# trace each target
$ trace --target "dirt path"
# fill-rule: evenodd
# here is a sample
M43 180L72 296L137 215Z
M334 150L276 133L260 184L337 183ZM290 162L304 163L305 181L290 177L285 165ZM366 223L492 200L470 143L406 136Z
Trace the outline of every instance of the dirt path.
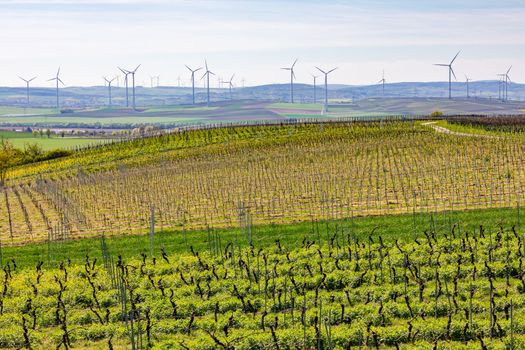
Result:
M422 123L422 125L427 126L429 126L437 132L456 136L465 137L472 137L491 138L496 138L496 136L488 135L477 134L465 133L453 131L441 126L435 125L438 122L424 122L426 123Z

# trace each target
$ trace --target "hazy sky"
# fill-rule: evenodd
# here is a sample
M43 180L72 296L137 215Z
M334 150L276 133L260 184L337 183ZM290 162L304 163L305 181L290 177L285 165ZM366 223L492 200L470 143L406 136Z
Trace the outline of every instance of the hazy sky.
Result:
M467 74L474 80L493 79L513 64L511 75L514 81L525 82L525 0L483 0L360 0L356 1L318 0L93 0L0 0L0 86L22 84L17 76L39 76L34 85L51 86L46 80L52 77L58 66L62 66L62 80L68 85L102 85L102 75L113 76L117 74L117 66L130 68L142 62L137 81L149 85L151 75L160 75L160 85L177 85L177 76L181 76L183 85L189 84L189 73L183 65L202 66L206 57L211 70L225 79L236 72L236 85L243 76L247 85L288 82L287 72L278 68L289 65L297 58L296 74L299 82L310 83L315 64L325 68L340 67L330 79L330 83L369 84L379 81L383 68L388 82L447 80L446 68L432 66L433 63L446 63L461 49L455 69L459 81Z

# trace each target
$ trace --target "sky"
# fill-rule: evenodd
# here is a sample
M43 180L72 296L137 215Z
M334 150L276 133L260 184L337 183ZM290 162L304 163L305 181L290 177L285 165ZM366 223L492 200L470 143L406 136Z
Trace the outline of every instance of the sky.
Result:
M465 75L474 80L492 80L512 66L511 80L525 83L525 1L521 0L438 0L323 0L15 0L0 0L0 86L23 86L19 76L30 78L37 75L34 86L53 86L49 81L61 66L61 78L67 86L103 85L102 76L113 77L119 75L118 66L129 69L141 64L137 74L137 84L150 86L150 76L159 76L160 85L178 86L178 76L183 87L190 84L190 75L184 64L197 68L203 66L205 59L216 76L211 79L214 85L219 77L228 80L234 74L234 86L253 85L289 82L289 73L279 68L290 66L297 58L296 75L298 83L312 83L311 74L319 74L315 66L325 69L338 68L330 77L329 83L360 85L378 83L384 69L386 82L425 81L444 81L448 79L447 69L432 64L449 62L457 52L462 50L453 68L459 81L465 81Z

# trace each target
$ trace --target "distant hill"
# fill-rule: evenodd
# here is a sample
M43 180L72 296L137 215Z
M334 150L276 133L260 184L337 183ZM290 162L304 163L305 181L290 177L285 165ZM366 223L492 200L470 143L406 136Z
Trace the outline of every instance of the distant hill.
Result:
M382 84L357 86L349 85L329 85L329 99L334 100L345 100L352 101L376 97L448 97L448 82L404 82L397 83L385 84L383 96L383 88ZM167 87L162 86L154 88L136 87L136 100L138 106L156 106L186 104L191 103L191 87ZM61 107L79 108L104 106L108 104L107 95L107 87L101 86L91 87L65 87L60 89ZM233 88L232 95L234 100L245 99L267 101L290 101L290 84L271 84L241 88ZM499 99L498 81L477 81L470 83L469 89L471 97L479 97L489 99ZM26 92L25 88L0 87L0 105L25 107L26 99ZM53 107L55 103L55 88L31 88L31 106L36 107ZM295 102L309 103L313 102L313 85L297 83L294 87ZM514 84L509 85L509 99L517 101L525 101L525 84ZM211 98L214 102L230 100L229 89L211 88ZM112 91L114 105L126 106L125 89L121 87L114 87ZM452 91L454 98L466 97L466 82L453 82ZM206 98L206 90L201 87L196 89L196 102L204 102ZM316 89L318 102L322 100L324 93L324 86L320 83ZM131 104L131 88L129 94L129 100Z

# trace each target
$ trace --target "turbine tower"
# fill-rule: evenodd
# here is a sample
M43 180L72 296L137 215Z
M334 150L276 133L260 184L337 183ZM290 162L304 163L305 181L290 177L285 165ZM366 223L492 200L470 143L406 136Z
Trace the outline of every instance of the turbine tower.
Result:
M113 107L112 106L112 83L115 79L116 81L116 77L115 76L112 80L111 78L110 80L105 77L103 77L103 78L108 85L108 92L109 108Z
M506 73L500 75L502 78L503 82L503 101L508 101L508 86L511 82L509 74L512 68L512 66L510 66Z
M232 96L233 80L235 76L235 74L233 74L228 82L227 80L226 82L229 86L230 101L231 100L233 100Z
M136 104L135 85L135 75L141 64L139 64L133 71L123 70L132 76L132 105L134 111L136 108Z
M324 111L325 113L328 112L328 76L329 74L337 69L337 67L332 69L328 71L325 71L321 69L318 67L316 67L318 70L324 74L325 90L325 98Z
M462 51L459 51L454 57L449 64L433 64L436 66L441 66L448 67L449 75L449 99L453 98L452 97L451 92L451 84L452 74L456 80L457 79L453 70L452 65L460 53Z
M216 75L211 71L210 71L207 65L207 61L205 59L205 65L206 71L202 77L201 79L205 78L204 77L208 78L206 79L207 95L207 105L209 108L210 104L210 81L209 83L210 74L212 75Z
M192 103L194 106L195 102L195 73L203 68L201 67L200 67L196 69L191 69L189 66L185 65L187 69L191 72L192 91ZM180 77L179 79L179 87L180 85Z
M131 73L126 70L119 67L117 68L124 74L124 78L126 95L126 106L128 109L129 105L129 99L128 76Z
M469 85L470 81L472 81L466 74L465 76L466 81L467 95L467 99L470 98L470 94Z
M316 91L316 81L319 76L317 76L313 74L311 74L311 75L313 79L313 102L315 105L317 100Z
M19 78L25 82L26 84L26 107L29 107L30 97L30 91L29 86L30 82L37 78L35 77L34 77L30 79L25 79L19 76Z
M60 67L59 67L55 77L48 80L49 81L56 81L56 107L58 111L59 109L59 82L63 85L65 85L62 81L59 76L60 72Z
M378 83L378 84L382 84L382 94L384 98L385 95L385 84L386 80L385 78L384 71L383 69L382 78Z
M297 58L292 65L293 66L289 67L281 68L281 69L290 71L290 79L291 97L291 103L294 103L294 82L295 76L294 71L294 67L296 64L298 60Z

